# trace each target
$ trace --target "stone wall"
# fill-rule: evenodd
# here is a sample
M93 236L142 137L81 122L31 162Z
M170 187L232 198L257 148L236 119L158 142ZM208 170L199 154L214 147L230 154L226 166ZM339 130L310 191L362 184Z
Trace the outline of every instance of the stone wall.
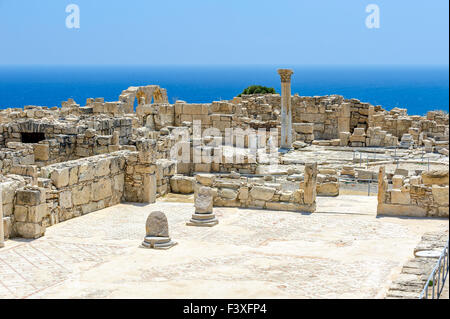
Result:
M213 200L214 207L231 207L252 208L287 211L310 212L314 212L316 208L316 190L317 164L312 164L306 166L305 173L305 182L303 188L292 191L283 191L281 185L276 183L267 183L253 182L250 178L242 177L236 173L224 176L209 174L200 174L196 175L196 184L195 189L201 186L211 187L214 193Z
M392 179L393 184L390 190L384 167L380 167L378 178L378 200L377 215L407 216L424 217L449 217L449 171L437 171L425 172L420 176L413 176L406 178L401 175L395 175Z
M0 189L1 193L3 214L3 218L2 222L4 227L4 235L6 239L13 237L17 234L13 226L15 223L15 219L14 212L16 201L16 194L17 190L22 188L31 182L31 179L22 176L14 175L0 176Z
M124 193L124 186L126 162L129 151L121 151L109 154L96 156L87 158L50 165L41 169L39 184L47 189L47 195L46 199L48 208L48 212L43 221L44 226L48 226L104 208L118 204L122 200Z

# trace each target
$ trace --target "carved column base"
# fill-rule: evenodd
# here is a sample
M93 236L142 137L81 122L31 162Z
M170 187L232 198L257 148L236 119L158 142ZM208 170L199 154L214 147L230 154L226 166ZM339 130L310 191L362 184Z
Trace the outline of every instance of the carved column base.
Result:
M152 237L146 236L142 244L143 248L158 249L169 249L174 246L177 245L177 242L173 242L170 237Z
M194 213L191 218L190 221L186 223L187 226L208 227L212 227L218 224L219 222L218 220L213 213Z

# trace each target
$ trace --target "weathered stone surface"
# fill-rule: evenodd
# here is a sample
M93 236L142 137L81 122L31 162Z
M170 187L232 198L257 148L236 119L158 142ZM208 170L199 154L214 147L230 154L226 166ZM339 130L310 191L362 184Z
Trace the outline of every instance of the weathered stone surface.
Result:
M308 163L305 165L304 182L304 200L305 204L314 204L316 200L317 188L316 190L317 178L317 163Z
M72 206L72 195L71 191L64 191L59 194L59 202L61 207L64 208L71 208Z
M49 145L47 144L34 144L34 156L36 161L45 161L49 160Z
M15 225L17 234L22 237L24 238L35 239L40 237L44 235L45 233L45 227L42 226L38 224L32 223L17 222Z
M92 190L92 188L90 184L83 186L78 186L74 188L73 187L72 196L72 201L75 206L86 204L91 200Z
M213 211L213 199L212 192L211 188L202 186L198 190L195 195L195 212L198 213L212 213Z
M69 183L69 168L62 168L60 169L56 169L51 173L51 177L50 177L52 181L57 188L61 188L67 186Z
M418 206L406 205L383 204L379 204L377 208L377 214L380 215L402 216L425 217L427 214L427 210L424 208Z
M101 200L111 196L112 194L112 184L110 179L102 179L92 184L92 199L95 201Z
M402 175L394 175L392 179L393 187L395 189L399 189L403 186L404 178Z
M30 206L34 206L38 205L45 200L45 196L44 199L42 194L43 190L35 189L21 189L16 192L16 200L17 204L25 205Z
M440 187L436 185L433 185L432 188L432 192L434 201L437 205L442 206L449 206L449 187Z
M95 167L91 164L87 163L83 163L79 168L79 182L83 182L93 180L95 175Z
M250 192L250 196L255 200L270 201L272 198L276 190L277 189L269 187L261 186L255 186L251 188Z
M235 200L237 198L238 194L238 192L236 190L224 188L220 191L219 195L220 197L231 200Z
M392 204L409 205L411 202L410 193L408 192L404 192L398 189L395 189L391 190L391 202Z
M204 186L211 187L214 183L215 179L215 175L211 174L197 174L196 177L196 181L202 185Z
M151 237L169 237L169 233L168 222L166 215L163 212L159 211L155 211L150 214L147 219L146 224L146 236Z
M338 196L339 194L339 183L335 182L327 182L329 183L318 184L317 187L317 194L320 196Z
M171 189L173 193L190 194L194 193L194 188L195 178L186 176L176 175L170 179L170 181Z
M449 183L449 170L432 170L434 171L426 172L422 173L422 179L424 184L427 185L434 185L432 184L441 185L448 185Z

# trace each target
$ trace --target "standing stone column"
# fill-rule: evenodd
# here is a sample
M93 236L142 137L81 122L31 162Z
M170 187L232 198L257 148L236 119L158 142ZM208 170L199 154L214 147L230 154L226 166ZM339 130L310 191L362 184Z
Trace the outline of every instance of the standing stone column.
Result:
M4 231L3 214L3 202L2 197L3 193L2 191L2 187L0 184L0 248L2 248L5 246L4 241Z
M388 182L386 178L385 167L383 166L379 168L378 181L378 196L377 194L378 200L378 207L382 206L385 202L386 198L386 193L388 189Z
M291 76L293 73L293 71L289 69L279 69L278 72L280 76L281 80L281 87L282 91L281 96L281 141L281 148L286 149L290 149L292 146L292 118L291 95Z
M304 201L306 205L314 205L316 200L317 175L318 170L317 169L317 164L316 162L314 163L308 163L305 165L304 178Z

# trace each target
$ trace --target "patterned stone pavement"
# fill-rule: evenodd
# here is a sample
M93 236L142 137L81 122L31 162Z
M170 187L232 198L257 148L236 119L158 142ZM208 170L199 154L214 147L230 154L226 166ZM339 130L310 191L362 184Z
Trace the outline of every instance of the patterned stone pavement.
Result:
M151 205L123 204L67 221L47 229L46 236L34 241L10 240L0 252L0 298L381 298L425 232L448 229L448 220L407 218L379 218L375 216L376 198L360 196L341 196L337 198L319 198L318 212L310 214L229 208L214 209L221 224L212 228L186 227L185 223L194 211L193 204L180 199L176 203L165 200ZM146 216L153 210L162 210L167 214L172 238L180 244L167 251L148 250L139 247L144 236Z

